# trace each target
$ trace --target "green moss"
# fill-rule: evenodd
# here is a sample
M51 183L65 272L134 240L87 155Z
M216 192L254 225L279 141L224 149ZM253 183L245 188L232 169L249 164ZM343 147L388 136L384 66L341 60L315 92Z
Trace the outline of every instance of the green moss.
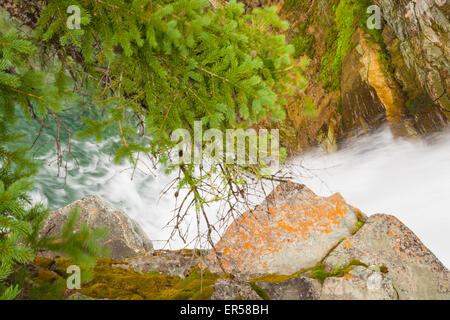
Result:
M59 279L60 277L56 273L43 268L41 269L39 269L38 272L37 276L41 281L50 283Z
M432 109L435 104L435 103L426 93L422 93L412 98L407 101L405 105L411 115L415 115L423 111L429 110Z
M65 293L67 286L65 279L60 278L50 282L40 281L36 282L35 286L29 288L27 295L28 295L28 299L33 300L61 300L65 298Z
M83 294L94 298L123 299L174 300L202 300L209 299L212 295L214 291L212 285L218 280L218 275L212 273L207 270L202 272L197 268L191 271L191 273L184 279L174 276L160 274L155 272L142 274L131 270L118 267L113 268L110 261L101 261L94 269L95 274L93 280L79 291Z
M36 256L34 261L33 264L33 265L44 268L48 268L53 263L53 259L43 257L39 256Z
M265 275L260 277L249 280L249 282L255 282L257 281L275 283L282 283L292 278L295 278L291 275L284 275L268 274L270 275Z
M260 297L264 300L270 300L270 298L265 290L257 285L253 282L249 282L249 284L251 287L258 295Z
M363 225L364 227L365 222L363 221L358 221L357 224L357 230L361 229L362 227Z
M152 270L147 272L142 272L142 274L153 275L158 275L162 273L156 270Z
M325 271L325 267L324 264L319 262L312 270L313 271L309 274L309 278L316 279L322 282L326 279L326 278L331 276L331 273Z
M385 266L380 266L379 269L381 273L388 273L388 268Z
M179 277L161 274L157 271L145 273L139 273L129 268L113 266L127 264L124 262L111 259L100 258L93 269L81 268L82 282L82 288L77 291L86 296L96 299L127 300L205 300L210 298L214 292L213 285L219 277L207 270L202 271L195 267L184 280ZM66 273L67 267L74 263L68 258L57 258L53 260L57 263L55 273L40 266L36 277L32 277L35 289L29 291L29 296L34 298L49 299L62 299L76 291L66 291L66 278L70 275ZM47 267L51 265L47 260L39 259L38 263ZM22 275L22 279L31 278L30 273ZM90 273L89 281L82 281L86 278L85 273Z
M327 278L330 277L342 277L349 273L350 272L357 266L363 266L368 269L368 266L364 263L357 259L352 259L347 265L340 267L335 267L333 271L329 272L325 271L325 267L323 263L318 263L313 269L309 276L311 278L316 279L322 282Z
M291 44L295 47L295 52L294 57L300 57L304 55L305 54L310 57L314 56L315 50L313 45L314 41L314 37L312 35L308 35L298 34L296 37L291 40Z
M201 269L195 268L191 272L186 278L182 280L169 290L164 291L160 294L162 299L177 300L205 300L210 299L214 292L212 285L216 282L219 277L217 274L213 274L208 270L204 270L202 274Z
M30 273L29 269L23 268L19 269L14 275L14 284L18 284L22 288L26 298L32 300L61 300L65 298L66 284L66 280L60 277L55 273L47 269L45 269L39 266L34 266L38 269ZM41 263L43 260L39 260Z
M300 57L305 54L310 57L314 56L315 51L314 46L314 35L308 34L307 29L309 25L308 21L299 26L298 31L294 37L292 38L291 43L295 49L294 57Z
M85 295L93 298L122 300L151 299L157 299L162 291L171 287L181 280L177 277L162 275L154 275L142 274L120 267L112 267L114 261L107 259L100 259L94 269L94 274L93 279L82 287L79 292Z
M365 24L369 15L366 11L368 7L372 4L371 0L342 0L332 6L334 13L334 18L333 25L330 27L326 37L326 52L322 59L322 69L320 74L320 78L323 82L325 89L334 90L340 90L340 81L342 70L342 64L345 58L352 48L353 44L352 37L358 27L359 27L372 37L373 41L382 44L383 41L380 30L369 30Z
M313 100L308 96L306 96L302 98L301 103L303 107L303 113L310 118L316 118L318 115L318 111L316 106Z
M339 114L342 115L343 115L342 104L342 100L340 96L339 96L337 101L337 105L336 109Z
M356 226L356 230L353 233L353 235L357 233L365 224L364 217L362 212L358 210L356 210L357 219L358 219Z

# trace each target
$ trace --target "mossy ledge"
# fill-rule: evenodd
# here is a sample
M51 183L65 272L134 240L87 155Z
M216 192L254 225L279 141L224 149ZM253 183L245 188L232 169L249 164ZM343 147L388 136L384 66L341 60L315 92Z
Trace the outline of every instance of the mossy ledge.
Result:
M126 266L127 262L104 258L99 258L96 265L92 268L81 268L82 272L89 276L85 278L80 290L64 290L66 278L71 275L66 273L67 267L74 263L68 258L50 258L37 257L33 265L40 270L33 278L33 287L28 292L47 290L57 285L55 298L65 299L78 292L85 296L95 299L126 300L205 300L210 299L214 292L213 285L220 276L207 270L202 270L197 267L193 268L185 279L155 272L145 273L139 273ZM53 271L48 270L52 265Z

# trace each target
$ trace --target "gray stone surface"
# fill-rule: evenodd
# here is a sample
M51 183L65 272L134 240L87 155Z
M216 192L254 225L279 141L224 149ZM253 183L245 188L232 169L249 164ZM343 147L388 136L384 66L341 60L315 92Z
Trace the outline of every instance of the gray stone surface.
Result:
M160 273L184 278L192 268L202 263L202 259L201 256L205 253L198 250L187 250L167 251L159 250L145 255L127 259L128 266L134 270L141 273L144 272L159 271Z
M273 300L318 300L320 296L321 290L321 285L318 280L300 276L300 277L290 279L282 283L264 282L259 281L254 283L266 291L269 297Z
M320 299L323 300L396 300L398 297L391 280L387 275L380 272L374 272L362 266L358 266L350 272L342 277L330 277L324 280Z
M226 278L219 278L217 283L213 285L215 291L211 299L212 300L262 300L249 284L244 281L234 280Z
M92 196L77 201L67 206L52 212L45 222L41 235L56 235L61 232L63 224L67 220L68 214L71 210L78 207L80 210L80 218L77 224L79 226L81 222L86 222L90 228L107 228L110 234L104 239L102 239L102 244L111 247L111 257L115 259L122 259L135 256L153 250L152 243L137 222L132 219L122 211L98 196Z
M450 99L448 89L450 85L449 69L450 45L449 37L450 27L449 19L450 1L424 0L373 0L381 8L383 17L389 27L395 35L396 42L393 46L400 50L405 66L402 70L396 70L399 79L402 83L412 75L416 80L416 85L419 84L429 95L432 101L436 101L442 108L447 110L448 117L450 109Z
M395 217L382 214L378 214L370 217L362 228L353 236L347 239L331 252L324 261L326 267L330 269L337 265L345 265L353 259L358 259L372 268L382 266L387 267L388 275L397 291L400 299L450 299L450 286L449 271L419 239L416 235Z

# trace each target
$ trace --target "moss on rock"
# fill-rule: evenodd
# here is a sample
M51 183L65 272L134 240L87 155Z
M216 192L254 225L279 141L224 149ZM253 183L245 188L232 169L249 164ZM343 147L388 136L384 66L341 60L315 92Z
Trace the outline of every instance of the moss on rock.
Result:
M352 259L347 265L343 266L339 266L330 272L325 270L325 265L322 263L318 263L313 269L309 276L311 278L316 279L322 282L327 278L332 277L342 277L349 273L350 272L357 266L362 266L366 268L368 268L368 266L364 263L359 260L355 259Z
M92 268L86 267L81 267L82 281L82 287L78 290L67 290L66 285L66 278L71 275L66 272L68 267L74 263L68 258L56 258L52 259L37 257L32 267L38 269L31 273L26 271L22 277L30 284L28 289L26 298L39 299L65 299L77 292L83 296L95 299L126 300L205 300L210 298L214 292L213 285L220 276L207 270L201 270L197 267L190 271L187 277L183 279L177 276L165 275L158 272L144 273L139 273L128 267L126 262L105 258L99 258L96 265ZM55 271L48 270L51 266Z

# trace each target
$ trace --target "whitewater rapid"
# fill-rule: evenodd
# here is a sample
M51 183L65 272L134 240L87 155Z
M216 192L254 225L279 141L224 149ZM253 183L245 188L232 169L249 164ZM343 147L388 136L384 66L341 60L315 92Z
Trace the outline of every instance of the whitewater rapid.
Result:
M385 128L369 136L362 136L347 142L347 146L338 152L330 155L323 154L320 150L313 151L301 157L290 161L290 165L294 168L295 180L306 185L319 195L325 196L338 192L343 195L347 202L367 214L384 213L395 215L419 236L424 243L446 266L450 266L450 163L450 131L424 141L409 141L393 138L389 130ZM45 162L39 174L33 196L35 200L44 202L53 210L83 197L97 194L121 208L141 224L156 248L178 249L186 245L177 237L167 244L172 228L164 228L171 218L175 203L174 191L161 196L161 192L173 178L143 164L134 173L129 165L114 165L111 159L109 141L99 144L83 141L73 141L74 147L81 157L80 166L70 170L66 185L62 178L56 178L56 165L50 161L55 156L52 150L39 158ZM208 213L212 218L218 210L214 206Z
M323 156L317 150L293 162L306 168L299 170L299 175L296 179L305 184L318 194L324 196L339 192L348 203L358 208L368 215L384 213L396 216L418 236L422 241L446 266L450 265L450 132L442 133L425 141L409 141L401 139L394 139L389 129L385 128L369 136L363 136L351 141L347 147L334 154Z

